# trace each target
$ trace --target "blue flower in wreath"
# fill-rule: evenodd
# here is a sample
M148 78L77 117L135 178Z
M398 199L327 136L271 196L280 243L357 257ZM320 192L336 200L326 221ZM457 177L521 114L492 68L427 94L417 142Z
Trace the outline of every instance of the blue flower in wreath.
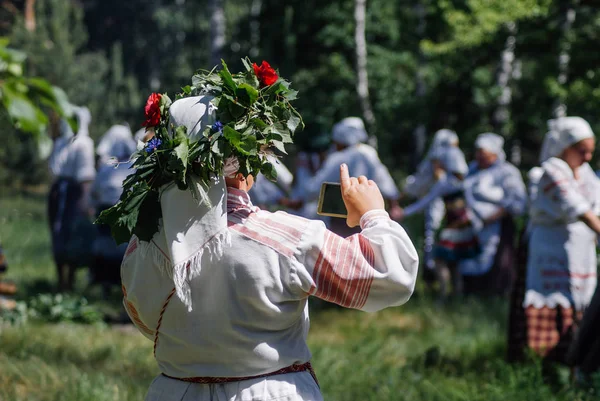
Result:
M162 143L162 142L159 138L155 137L153 137L147 144L145 150L147 153L151 153L157 150L158 148Z
M224 125L220 121L216 121L212 126L211 129L213 132L217 132L222 133Z

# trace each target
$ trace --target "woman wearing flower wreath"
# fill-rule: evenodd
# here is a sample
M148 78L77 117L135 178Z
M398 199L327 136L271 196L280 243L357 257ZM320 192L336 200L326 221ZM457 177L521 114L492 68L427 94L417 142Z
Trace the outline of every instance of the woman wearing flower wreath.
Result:
M273 167L266 157L271 146L282 150L302 121L289 102L297 93L264 62L260 67L245 60L246 72L231 75L224 63L221 71L201 72L193 77L193 86L184 88L184 97L171 103L166 95L152 95L146 107L147 125L154 128L156 135L137 156L135 173L126 183L121 202L101 215L101 221L111 224L118 242L133 234L121 268L125 308L140 331L154 343L154 354L162 374L152 382L146 400L322 400L319 387L310 364L311 355L306 343L309 326L307 300L310 294L346 307L372 311L405 303L413 293L418 265L417 251L402 227L388 218L379 188L365 177L351 177L345 164L340 167L340 177L348 213L347 225L362 227L363 231L345 240L326 229L323 223L280 212L272 213L254 207L247 193L259 171L274 180Z

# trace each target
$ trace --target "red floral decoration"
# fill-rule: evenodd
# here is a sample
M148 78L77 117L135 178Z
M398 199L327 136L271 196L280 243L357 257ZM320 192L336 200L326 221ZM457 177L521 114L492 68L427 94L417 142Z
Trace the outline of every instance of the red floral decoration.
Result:
M261 84L265 86L269 86L275 83L279 78L275 70L271 67L269 63L265 61L263 61L260 67L254 62L253 65L254 71L259 80Z
M145 106L145 117L146 119L142 126L147 127L152 127L157 126L160 122L161 117L160 108L161 94L156 93L152 93L149 97Z

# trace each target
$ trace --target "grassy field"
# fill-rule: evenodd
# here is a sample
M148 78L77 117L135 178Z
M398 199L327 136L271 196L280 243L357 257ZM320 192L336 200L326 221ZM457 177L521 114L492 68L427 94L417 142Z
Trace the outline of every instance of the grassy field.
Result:
M539 364L534 361L519 366L504 363L507 310L506 302L470 300L438 308L427 297L419 294L405 306L371 314L314 305L309 341L314 355L313 361L326 401L372 400L475 401L511 400L556 401L600 400L592 391L570 387L565 369L558 372L564 376L550 385L544 382ZM128 325L51 323L31 319L19 325L3 324L0 328L0 401L119 401L143 399L146 389L158 371L152 356L152 344ZM19 299L24 302L40 293L53 291L54 271L50 258L48 233L43 197L0 197L0 238L10 263L9 275L20 287ZM92 304L104 308L118 308L118 294L112 305L97 304L98 295L93 290L88 296ZM79 275L78 293L85 293L86 272L82 270Z

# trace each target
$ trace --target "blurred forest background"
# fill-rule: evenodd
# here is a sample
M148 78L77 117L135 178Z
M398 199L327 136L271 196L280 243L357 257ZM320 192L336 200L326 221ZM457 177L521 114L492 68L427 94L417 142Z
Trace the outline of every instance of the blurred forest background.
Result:
M600 133L600 51L600 6L591 1L563 0L295 0L0 0L0 36L9 38L11 47L26 52L25 74L42 78L64 89L72 103L89 106L93 116L91 135L96 139L115 123L128 122L134 132L140 127L145 99L153 91L177 93L197 68L211 68L223 57L233 69L241 68L240 59L247 55L257 62L267 60L301 92L296 105L306 121L306 130L298 136L298 147L309 147L311 137L328 132L335 121L352 114L364 117L376 139L382 159L398 178L413 170L435 130L444 127L455 129L468 156L476 134L491 130L505 135L511 160L525 169L535 165L548 118L564 113L582 116ZM47 171L35 139L12 128L4 111L0 111L0 187L44 183ZM361 33L363 8L365 32ZM360 74L366 60L366 74Z

